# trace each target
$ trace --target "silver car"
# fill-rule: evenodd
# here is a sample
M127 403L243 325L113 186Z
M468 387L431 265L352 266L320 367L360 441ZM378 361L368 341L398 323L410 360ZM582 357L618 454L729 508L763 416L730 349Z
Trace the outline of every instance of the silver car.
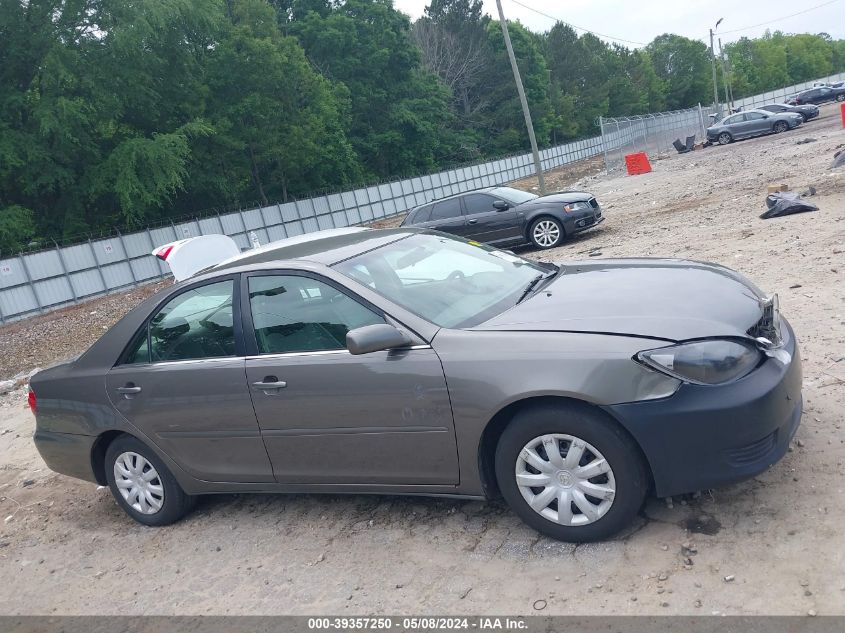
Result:
M35 443L48 466L57 472L109 486L118 504L135 520L152 526L168 524L187 514L200 494L245 492L370 493L449 496L479 499L501 496L523 520L547 536L572 541L604 539L631 523L649 492L662 497L705 489L754 476L781 459L802 417L801 364L793 330L779 312L776 296L768 297L742 275L714 264L658 259L593 260L555 265L529 261L485 245L429 230L402 228L386 230L343 229L297 237L240 254L210 266L177 259L202 250L170 245L157 252L185 279L138 305L77 360L39 373L31 380L30 404L36 415Z
M731 115L707 128L706 132L708 140L713 143L727 144L735 140L745 138L773 133L779 133L798 127L803 122L803 118L800 114L791 112L775 113L764 110L753 109Z

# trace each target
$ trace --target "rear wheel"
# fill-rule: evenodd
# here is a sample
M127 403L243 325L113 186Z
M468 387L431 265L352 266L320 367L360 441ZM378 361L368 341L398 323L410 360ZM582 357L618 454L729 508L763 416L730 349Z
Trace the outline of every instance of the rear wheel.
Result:
M836 101L841 102L845 101L845 93L841 93L836 96Z
M128 515L140 523L150 526L161 526L175 522L189 512L195 504L195 497L186 494L165 465L152 450L136 438L129 436L123 436L114 440L107 449L105 459L105 474L113 496Z
M529 237L534 246L540 249L548 249L559 245L563 240L565 236L565 232L561 223L557 220L549 216L544 216L534 221L529 230Z
M495 461L496 476L502 494L513 511L526 523L546 536L570 542L585 542L608 538L631 523L641 507L648 487L646 471L638 449L629 436L613 421L585 406L554 406L544 405L523 410L515 416L503 433L497 446Z
M730 133L727 132L719 133L718 140L721 145L725 145L730 143L733 139Z
M773 129L774 133L780 133L786 131L789 127L787 123L783 121L779 121L774 124Z

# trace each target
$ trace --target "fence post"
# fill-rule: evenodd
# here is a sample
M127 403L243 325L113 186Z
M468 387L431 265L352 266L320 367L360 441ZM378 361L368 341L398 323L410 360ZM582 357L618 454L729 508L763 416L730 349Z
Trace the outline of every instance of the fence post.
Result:
M21 265L27 284L31 287L33 295L34 296L39 313L43 313L43 308L35 286L32 279L27 266L23 253L19 251L19 258L21 262Z
M138 286L138 281L133 269L132 264L132 258L129 256L125 241L120 231L115 227L126 261L128 265L133 282L133 286Z
M89 236L88 242L92 257L99 274L103 288L103 294L107 293L109 289L107 286L106 281L97 257L92 241Z
M61 249L57 243L53 240L64 276L66 279L68 284L75 304L79 301L77 294L75 290L71 279L69 275L68 269Z
M604 126L604 119L600 114L599 118L600 132L602 143L602 147L604 155L605 166L605 170L608 174L610 170L608 161L607 144L605 137Z
M618 147L619 151L619 162L620 164L624 163L624 156L621 139L621 131L619 122L618 118L615 119L617 131L616 137L619 145Z

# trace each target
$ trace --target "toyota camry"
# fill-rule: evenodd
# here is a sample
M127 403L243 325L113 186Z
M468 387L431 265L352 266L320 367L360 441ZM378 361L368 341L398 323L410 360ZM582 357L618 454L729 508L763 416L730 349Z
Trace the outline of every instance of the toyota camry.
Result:
M518 516L543 534L572 542L607 538L632 522L648 494L664 497L725 485L763 472L783 456L802 416L801 365L793 329L780 314L776 295L768 296L741 274L715 264L663 259L595 260L554 265L534 262L482 244L422 228L340 229L291 238L242 253L225 235L183 240L156 250L180 280L134 308L78 359L38 373L31 381L30 405L36 416L35 443L47 465L56 472L109 486L118 504L136 521L156 527L184 517L200 494L253 492L368 493L503 498Z

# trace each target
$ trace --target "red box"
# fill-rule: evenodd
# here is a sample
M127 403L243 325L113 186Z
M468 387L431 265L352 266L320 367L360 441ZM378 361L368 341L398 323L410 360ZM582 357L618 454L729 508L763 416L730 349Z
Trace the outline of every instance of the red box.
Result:
M629 175L637 175L651 172L652 169L646 153L642 152L631 154L625 156L625 160L627 171ZM843 115L845 118L845 109L843 109Z

